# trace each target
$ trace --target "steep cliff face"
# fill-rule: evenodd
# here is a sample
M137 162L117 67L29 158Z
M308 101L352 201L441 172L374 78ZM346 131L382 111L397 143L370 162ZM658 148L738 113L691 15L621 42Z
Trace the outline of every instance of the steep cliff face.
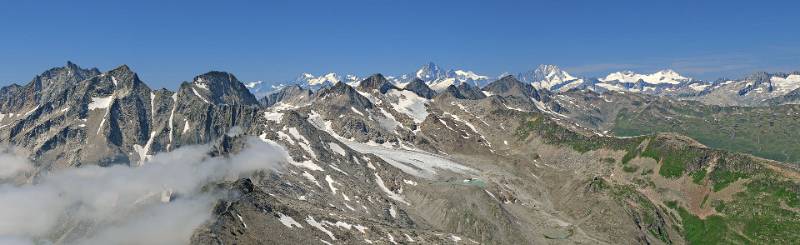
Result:
M0 134L4 135L3 140L30 150L33 158L45 168L59 168L82 165L140 164L155 153L172 149L180 145L206 143L218 137L240 122L247 124L257 109L257 101L233 76L226 73L211 73L197 77L209 87L200 94L190 85L184 84L177 93L166 90L152 90L128 67L124 65L101 74L95 70L83 70L70 62L66 67L52 69L35 78L33 82L25 87L11 86L4 88L4 102L0 110L4 116L0 120ZM214 105L206 104L201 96L214 97ZM47 88L39 85L47 83Z

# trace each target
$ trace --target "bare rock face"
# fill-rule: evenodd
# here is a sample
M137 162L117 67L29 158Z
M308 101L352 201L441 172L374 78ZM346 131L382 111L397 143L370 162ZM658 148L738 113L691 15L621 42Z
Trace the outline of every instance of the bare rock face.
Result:
M269 107L281 102L292 104L305 104L310 103L311 99L312 99L313 91L309 89L306 89L298 85L290 85L277 91L271 93L267 95L259 100L260 104L263 106Z
M373 90L377 90L381 93L385 93L391 89L396 89L396 87L390 82L381 74L374 74L366 79L361 81L358 86L359 90L368 92Z
M52 101L63 101L70 88L81 81L100 74L96 68L88 69L83 69L68 61L66 66L50 69L35 77L27 85L21 86L16 84L3 88L0 94L0 111L18 111L27 108L35 107L36 105Z
M66 67L52 69L37 77L26 87L12 86L2 89L5 102L0 109L4 115L0 120L3 140L30 149L33 154L32 159L47 165L42 168L58 168L83 165L140 164L157 152L167 151L186 144L199 144L212 141L226 132L233 126L240 124L247 125L257 110L257 101L235 77L226 73L213 72L196 77L203 85L185 83L177 93L166 90L153 91L127 66L121 66L105 73L99 73L96 69L84 70L69 62ZM211 97L214 104L205 103L205 96ZM41 84L48 84L47 89L40 89ZM196 90L202 86L207 86L207 90Z
M409 83L404 87L404 91L405 90L411 91L420 96L429 99L433 98L436 94L436 92L429 87L428 86L423 80L419 79L415 79Z
M793 104L797 104L800 100L800 88L799 88L789 92L784 95L767 100L768 105L776 105Z
M241 82L232 74L224 72L212 71L195 77L191 83L185 83L181 85L181 92L187 94L191 91L192 93L205 102L217 105L258 105L257 100Z
M541 100L541 98L538 91L529 84L523 83L518 80L512 76L509 75L487 85L483 90L491 93L497 95L506 97L507 96L526 98L533 98L537 100Z
M337 83L332 87L321 90L316 95L317 99L323 98L329 100L333 102L330 106L334 107L338 107L341 111L348 109L348 105L353 106L364 109L365 108L372 108L373 106L370 100L362 95L352 87L346 84L342 83Z
M462 83L457 86L457 88L459 92L464 98L474 100L482 99L486 97L486 95L477 87L473 85L471 85L467 83Z

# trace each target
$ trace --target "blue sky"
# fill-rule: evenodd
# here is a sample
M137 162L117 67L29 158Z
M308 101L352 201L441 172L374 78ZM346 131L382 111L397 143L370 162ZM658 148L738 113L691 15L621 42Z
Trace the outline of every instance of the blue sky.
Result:
M488 75L532 69L542 63L558 65L574 74L594 76L617 70L652 72L662 68L671 68L693 77L712 79L722 76L735 77L760 69L773 72L800 70L800 1L599 1L414 1L384 0L342 1L134 1L99 0L95 1L6 1L0 10L0 85L28 82L35 75L51 67L63 66L68 59L84 67L96 67L105 70L127 63L152 87L174 88L182 81L209 70L222 70L234 73L242 80L282 81L292 79L302 72L323 73L332 71L362 75L377 72L392 74L412 72L423 63L433 61L445 68L462 68Z

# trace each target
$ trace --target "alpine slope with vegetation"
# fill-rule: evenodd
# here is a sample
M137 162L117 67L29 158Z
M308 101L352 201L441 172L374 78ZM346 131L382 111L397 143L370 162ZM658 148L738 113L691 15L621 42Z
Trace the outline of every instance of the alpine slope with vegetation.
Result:
M793 244L800 240L800 141L795 137L799 110L795 99L800 83L797 73L760 73L740 80L700 81L666 70L644 75L626 71L599 78L574 76L552 65L495 78L464 70L444 70L429 62L417 71L399 75L305 75L286 83L241 82L231 73L214 71L196 76L174 91L150 88L130 67L124 65L109 71L86 69L70 63L35 76L29 83L0 88L0 167L0 241L41 244L108 244L139 240L152 244L730 244Z

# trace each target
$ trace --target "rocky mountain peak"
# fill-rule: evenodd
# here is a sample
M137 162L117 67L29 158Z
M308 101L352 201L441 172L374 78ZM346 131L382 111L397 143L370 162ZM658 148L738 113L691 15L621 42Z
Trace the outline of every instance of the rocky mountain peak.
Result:
M357 93L354 88L344 83L340 82L335 84L332 87L321 90L318 94L321 96L327 94L346 94Z
M415 78L404 87L404 91L405 90L411 91L420 96L429 99L435 96L436 92L429 87L428 86L423 80L416 78Z
M386 93L389 89L398 89L394 85L387 80L381 73L377 73L360 82L358 86L359 90L367 92L374 90L378 90L382 93Z
M141 81L136 73L132 71L130 67L126 65L122 65L109 71L104 75L110 76L113 83L115 87L126 88L134 88L142 86L146 87L146 85Z
M415 73L415 77L424 81L429 82L437 80L445 77L446 75L445 73L439 66L432 62L422 65Z
M502 88L509 87L518 86L524 83L517 79L515 76L511 75L506 75L495 81L489 84L484 90L488 90L490 88L495 88L493 87Z
M90 69L84 69L69 61L64 67L58 67L50 69L33 78L31 82L26 85L16 93L7 96L14 99L2 107L5 110L9 110L13 111L28 107L39 105L54 98L63 96L63 92L74 85L83 80L99 75L100 73L96 68Z
M768 81L770 77L770 74L766 72L762 71L758 71L760 72L755 72L745 77L745 80L759 83Z
M227 72L221 71L211 71L197 76L192 80L196 83L204 83L231 84L239 82L234 75Z
M40 82L42 86L46 86L55 83L62 83L73 84L78 82L100 74L98 68L84 69L73 63L69 61L64 67L58 67L52 68L35 77L32 83Z
M73 70L80 70L80 67L76 64L70 61L67 61L67 63L65 67L65 68Z
M78 65L70 61L67 61L67 64L61 69L63 69L69 72L76 73L77 75L84 76L81 78L86 79L90 78L90 77L101 73L98 68L90 68L86 69L82 68ZM56 69L58 68L53 68Z
M260 103L265 106L271 106L279 102L286 102L291 103L304 102L309 99L313 93L310 89L306 89L296 84L294 85L289 85L277 91L268 94L260 99Z
M250 93L246 86L241 82L232 74L226 72L216 71L212 71L195 77L191 83L184 83L180 88L190 90L187 94L192 94L198 97L203 101L207 103L214 104L243 105L257 105L258 102L254 95Z
M126 64L123 64L111 70L109 73L113 72L124 73L133 73L132 69Z
M459 99L466 99L466 97L462 95L458 89L455 85L449 85L446 89L437 95L437 100L442 100L438 98L441 97L451 97Z
M358 108L372 108L372 104L369 99L362 95L352 87L342 82L338 82L331 87L322 89L314 97L324 99L328 101L334 101L333 105L327 105L330 106L335 106L338 108L349 108L350 106Z
M519 97L540 99L538 91L529 84L520 81L512 75L507 75L496 81L491 83L482 89L485 91L487 91L494 95Z
M539 77L540 78L544 78L548 76L553 76L558 75L563 72L562 71L558 66L550 64L540 64L535 70L535 71Z
M467 99L474 100L482 99L486 97L486 96L478 87L474 85L470 85L469 83L461 83L456 87L461 95L465 98Z

